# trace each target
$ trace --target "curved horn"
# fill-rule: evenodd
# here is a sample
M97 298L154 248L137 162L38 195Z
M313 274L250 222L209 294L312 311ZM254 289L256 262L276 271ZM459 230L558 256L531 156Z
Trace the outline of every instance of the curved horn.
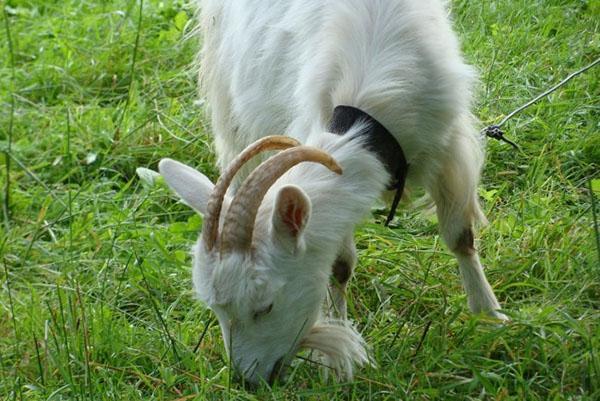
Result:
M319 163L338 174L342 174L342 169L332 157L320 149L308 146L299 146L282 152L269 158L253 171L244 182L231 203L225 219L221 241L221 252L224 253L233 250L250 250L254 225L258 209L266 193L276 180L288 170L297 164L307 161Z
M202 238L207 250L211 251L217 240L220 215L224 198L227 190L238 170L250 159L254 156L263 151L285 149L301 145L298 141L290 137L276 135L264 137L246 147L229 165L219 178L207 203L207 211L202 234Z

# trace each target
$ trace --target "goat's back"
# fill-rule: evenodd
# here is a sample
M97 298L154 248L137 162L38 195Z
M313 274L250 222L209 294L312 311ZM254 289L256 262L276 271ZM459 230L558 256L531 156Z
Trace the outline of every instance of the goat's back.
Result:
M393 134L402 146L414 173L412 178L422 181L418 175L432 175L443 163L454 143L462 140L456 136L469 135L473 152L479 152L470 121L471 86L474 80L473 70L463 62L456 39L448 21L447 11L439 0L349 0L343 1L291 0L200 0L201 24L204 37L203 50L200 57L203 89L209 103L220 165L224 166L248 144L265 135L284 133L305 142L324 130L335 105L351 105L362 109L376 118Z

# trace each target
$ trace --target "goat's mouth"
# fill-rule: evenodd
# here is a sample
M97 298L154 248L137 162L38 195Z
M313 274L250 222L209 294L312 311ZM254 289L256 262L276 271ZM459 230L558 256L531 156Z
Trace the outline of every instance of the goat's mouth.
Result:
M290 365L286 356L283 356L276 361L268 375L264 376L256 375L254 371L247 375L236 371L234 378L242 387L249 391L254 391L258 389L261 383L272 386L276 383L281 383L285 381L286 377L286 372ZM255 369L256 365L253 365ZM253 371L254 369L248 369Z
M270 386L274 384L276 382L274 381L283 380L284 378L284 374L287 367L285 363L285 357L282 357L276 361L270 374L267 381Z

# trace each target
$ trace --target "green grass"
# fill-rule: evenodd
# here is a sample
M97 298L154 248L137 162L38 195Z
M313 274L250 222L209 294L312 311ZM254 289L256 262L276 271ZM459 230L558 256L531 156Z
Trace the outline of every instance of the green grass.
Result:
M3 204L8 183L10 215L0 227L0 400L132 400L395 399L600 400L600 266L589 182L600 177L600 67L594 68L508 122L506 134L521 146L521 153L502 143L490 142L481 190L489 225L481 229L479 246L489 279L513 322L500 326L468 313L454 258L440 242L434 220L415 211L400 211L393 230L382 226L383 215L376 213L356 232L360 264L350 288L350 313L372 348L379 368L364 368L353 383L328 382L312 363L299 361L288 384L250 394L230 382L219 329L210 311L192 298L188 250L202 224L200 218L176 202L164 186L145 187L135 175L136 166L156 167L157 160L168 156L197 166L215 179L216 172L207 123L197 102L195 74L190 67L198 43L181 40L193 12L180 1L144 1L141 23L139 1L52 1L4 0L0 46L0 178ZM484 125L497 122L502 116L600 55L600 4L590 0L454 0L453 10L467 59L482 71L477 111Z

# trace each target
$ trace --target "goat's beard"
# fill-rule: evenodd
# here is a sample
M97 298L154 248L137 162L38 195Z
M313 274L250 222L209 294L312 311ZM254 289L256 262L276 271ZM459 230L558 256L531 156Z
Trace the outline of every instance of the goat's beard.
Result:
M308 333L301 343L301 347L316 350L320 360L325 367L326 374L329 369L333 370L339 379L352 380L355 366L361 367L366 364L373 364L368 355L366 345L362 337L356 330L350 322L339 320L329 320L322 322L318 322Z

